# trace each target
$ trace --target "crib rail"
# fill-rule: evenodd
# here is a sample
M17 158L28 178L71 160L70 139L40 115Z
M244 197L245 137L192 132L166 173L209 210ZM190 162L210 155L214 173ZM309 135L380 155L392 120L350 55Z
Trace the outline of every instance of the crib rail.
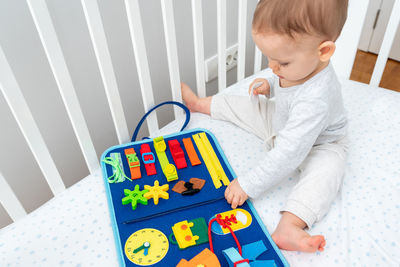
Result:
M226 46L226 0L217 0L217 21L218 43L218 86L219 92L226 87L226 50L225 52Z
M145 110L147 112L154 104L153 88L151 82L150 73L146 50L145 45L142 25L141 20L141 16L139 10L139 4L137 0L125 0L125 2L131 37L138 73L140 86ZM150 114L147 120L149 130L150 134L158 129L158 123L157 118L155 113Z
M119 92L110 54L108 48L107 42L102 22L98 5L96 0L81 0L82 5L89 30L97 61L106 93L112 116L118 139L120 144L129 141L129 134L125 116L123 110Z
M89 169L92 172L98 168L99 166L94 146L89 133L73 84L60 44L57 38L55 30L46 4L44 0L34 1L28 0L27 2L44 49L64 103L85 159ZM48 182L50 180L58 180L53 182L58 184L62 182L60 175L53 176L54 170L47 175ZM56 194L60 191L51 187L53 194ZM45 146L44 142L43 142L37 145L41 147ZM38 128L35 133L40 136ZM52 163L50 168L55 168ZM35 150L31 148L31 149L35 155ZM47 151L47 157L51 157ZM11 107L11 109L13 104L9 103ZM46 162L47 158L42 161Z
M53 193L56 194L64 190L65 186L58 171L39 130L30 111L15 77L6 59L2 49L0 48L0 74L1 88L4 96L27 142ZM3 184L6 188L6 183Z
M201 1L195 0L191 0L192 8L192 17L194 41L195 62L196 80L197 90L197 94L201 97L205 97L206 95L205 70L204 72L204 52L203 31L203 27L202 10Z
M21 203L18 199L15 194L11 189L1 172L0 173L0 201L12 219L15 221L21 218L27 214L24 208Z
M45 0L27 0L28 6L55 79L61 96L88 168L91 174L99 168L99 160L82 111L50 14ZM0 45L0 88L42 172L54 195L58 194L64 190L65 186L40 132L30 111L5 54ZM97 0L81 0L82 9L87 23L98 66L104 86L119 144L128 142L130 138L116 77L110 54ZM142 24L142 20L138 0L124 0L125 7L139 81L144 111L148 111L155 103ZM167 56L172 96L173 100L181 102L180 83L180 78L173 0L160 0L163 21L165 45L167 49ZM206 89L204 65L203 13L201 0L191 0L196 81L198 96L206 97ZM226 23L227 17L226 10L227 0L217 0L216 5L217 12L218 82L218 91L224 90L226 86L226 58L225 51L227 46L226 35ZM238 0L238 56L237 81L245 78L246 46L246 37L249 33L246 27L248 0ZM0 201L14 221L26 214L24 208L18 200L2 174L0 172ZM147 120L147 124L150 135L159 129L156 113L152 113ZM254 73L262 69L262 53L255 47L254 62ZM352 22L356 25L361 25L364 19L362 15ZM392 14L399 14L399 0L397 0ZM398 16L394 15L390 25L398 24ZM175 118L182 115L181 111L174 109ZM354 32L351 40L358 43L358 39L354 40ZM385 39L392 39L390 34Z
M167 54L169 71L172 93L172 97L174 101L182 102L182 98L180 88L180 81L179 68L177 47L176 38L174 18L173 9L173 4L172 0L161 0L162 11L164 28L164 34L166 42ZM174 106L174 113L176 118L181 114L181 110Z
M400 22L400 0L395 0L395 2L391 14L382 43L376 63L373 72L370 82L370 85L379 86L390 51Z

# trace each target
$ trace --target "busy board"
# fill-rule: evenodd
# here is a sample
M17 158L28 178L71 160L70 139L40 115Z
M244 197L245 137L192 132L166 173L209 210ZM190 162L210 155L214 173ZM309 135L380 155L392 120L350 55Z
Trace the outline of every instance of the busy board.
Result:
M289 266L274 243L250 201L246 202L236 209L232 209L224 197L224 191L231 181L236 177L214 135L206 129L192 129L173 134L111 147L104 152L101 158L101 164L118 255L121 266L205 266L209 267L228 266Z

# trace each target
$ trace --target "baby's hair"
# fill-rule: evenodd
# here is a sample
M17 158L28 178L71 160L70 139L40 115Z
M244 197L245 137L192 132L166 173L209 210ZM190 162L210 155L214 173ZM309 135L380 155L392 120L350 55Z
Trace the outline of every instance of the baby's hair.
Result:
M293 38L295 34L307 34L320 36L326 40L335 41L339 36L347 17L348 0L261 0L257 6L254 14L252 26L255 33L265 33L272 32L280 34L285 34Z

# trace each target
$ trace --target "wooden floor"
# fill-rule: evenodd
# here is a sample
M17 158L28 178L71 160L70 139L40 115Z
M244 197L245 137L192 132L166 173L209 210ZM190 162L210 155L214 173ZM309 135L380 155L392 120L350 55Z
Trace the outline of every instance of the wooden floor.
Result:
M357 52L350 79L368 84L372 75L372 74L377 57L377 55L370 53L358 50ZM380 83L380 87L386 88L400 92L400 62L393 60L389 59L387 63Z

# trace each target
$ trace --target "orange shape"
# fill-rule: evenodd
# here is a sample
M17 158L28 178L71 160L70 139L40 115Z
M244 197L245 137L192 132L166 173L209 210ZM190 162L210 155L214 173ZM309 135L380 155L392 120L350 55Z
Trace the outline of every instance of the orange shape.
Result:
M124 150L126 156L130 170L131 174L131 179L137 179L141 178L140 166L140 162L134 149L135 148L129 148Z
M206 181L206 180L198 178L192 178L188 181L193 184L193 188L195 189L199 189L201 190L204 185Z
M190 137L188 138L183 138L182 140L184 144L184 146L189 157L190 163L191 161L192 166L195 166L201 164L201 162L199 159L192 142Z
M202 266L211 267L221 267L221 265L216 255L213 253L207 248L206 248L190 260L188 261L184 259L183 259L178 263L176 267L194 267L204 265Z
M180 194L184 191L187 190L185 186L184 187L185 181L181 181L183 180L179 181L178 181L172 189L172 191L173 191Z

